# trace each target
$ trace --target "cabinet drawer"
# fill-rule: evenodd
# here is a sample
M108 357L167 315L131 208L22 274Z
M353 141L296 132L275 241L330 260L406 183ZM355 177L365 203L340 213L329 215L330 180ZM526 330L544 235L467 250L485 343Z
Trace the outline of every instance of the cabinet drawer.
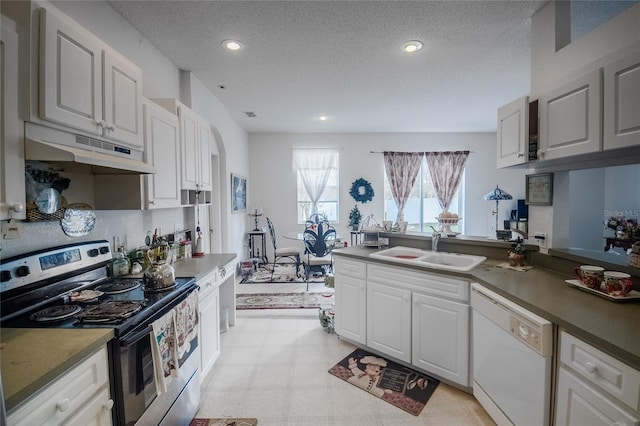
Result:
M350 276L357 278L364 279L366 278L366 264L367 263L363 262L335 258L334 261L334 267L337 273Z
M86 404L99 389L104 386L108 387L108 377L107 354L106 349L103 348L86 359L22 404L9 415L9 424L16 425L40 425L59 424Z
M563 330L560 335L560 361L588 382L607 392L634 410L640 409L640 372L571 335Z
M367 271L368 281L389 284L393 283L402 287L419 291L423 293L465 302L469 301L469 282L464 280L401 268L396 268L370 263L367 267Z
M197 280L197 283L200 287L199 294L200 292L200 299L204 298L210 293L218 286L218 282L219 272L217 267L201 279Z

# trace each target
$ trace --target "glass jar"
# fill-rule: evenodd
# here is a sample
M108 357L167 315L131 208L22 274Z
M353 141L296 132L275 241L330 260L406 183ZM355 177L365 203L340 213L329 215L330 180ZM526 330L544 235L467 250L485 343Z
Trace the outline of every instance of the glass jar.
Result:
M113 272L113 276L116 277L126 275L129 273L129 263L128 259L123 252L118 252L113 262L112 268Z

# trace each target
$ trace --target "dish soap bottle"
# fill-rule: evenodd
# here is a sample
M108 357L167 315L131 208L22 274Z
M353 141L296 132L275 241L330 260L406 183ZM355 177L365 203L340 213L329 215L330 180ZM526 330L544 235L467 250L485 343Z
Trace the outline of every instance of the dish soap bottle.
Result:
M129 263L127 258L124 252L119 249L119 250L113 262L112 269L113 267L113 276L116 277L128 274L129 272Z

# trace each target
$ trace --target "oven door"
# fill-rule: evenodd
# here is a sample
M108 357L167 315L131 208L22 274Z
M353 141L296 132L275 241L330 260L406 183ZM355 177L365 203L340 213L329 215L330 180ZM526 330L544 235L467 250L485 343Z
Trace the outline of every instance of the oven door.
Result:
M145 424L160 424L164 418L174 411L179 411L186 421L186 426L199 408L199 367L200 361L197 335L193 337L189 343L189 349L178 361L178 375L169 381L165 392L161 392L156 382L153 355L152 326L153 320L160 318L175 308L173 307L154 316L152 320L120 338L118 360L120 364L114 375L115 384L120 394L117 399L120 406L119 423L124 425ZM180 424L184 422L180 421L173 424ZM174 412L171 416L176 417ZM192 385L197 382L197 386Z

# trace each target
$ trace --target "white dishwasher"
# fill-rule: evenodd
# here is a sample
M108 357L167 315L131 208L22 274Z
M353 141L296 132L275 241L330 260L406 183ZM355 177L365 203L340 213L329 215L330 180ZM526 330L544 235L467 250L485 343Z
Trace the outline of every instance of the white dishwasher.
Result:
M473 346L473 393L476 398L498 425L524 425L528 426L541 425L548 426L550 422L552 357L553 351L553 328L550 322L476 283L471 284L471 294Z

